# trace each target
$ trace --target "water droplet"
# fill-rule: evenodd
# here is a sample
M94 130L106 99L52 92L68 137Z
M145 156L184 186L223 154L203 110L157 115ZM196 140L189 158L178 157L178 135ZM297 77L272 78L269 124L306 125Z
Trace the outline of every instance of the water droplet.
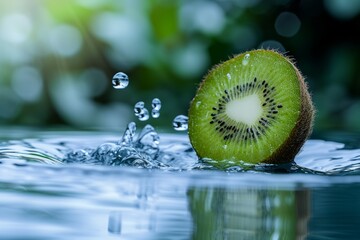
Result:
M158 110L152 109L152 112L151 113L153 118L159 118L160 114L160 112Z
M188 129L188 117L183 115L178 115L178 117L177 115L173 121L173 126L174 130L180 131L184 131Z
M127 75L126 74L122 72L119 72L115 74L112 79L112 84L115 89L123 89L127 87L129 83L129 79Z
M125 131L121 140L118 144L125 146L131 146L133 144L134 140L134 138L136 130L136 126L135 122L130 122L128 125L126 130Z
M149 119L149 113L147 109L145 108L144 107L138 116L138 119L141 121L145 121Z
M136 103L134 107L134 113L136 117L137 115L137 117L143 112L144 108L145 105L143 101L140 101Z
M230 73L226 73L228 74L226 75L229 81L230 79L231 81L231 77Z
M242 61L242 65L246 66L249 62L250 58L250 54L245 54L245 55Z
M197 101L195 107L196 105L196 108L200 107L201 103L201 101Z
M155 97L152 101L152 106L153 110L155 110L159 111L161 108L161 103L160 99L156 98Z

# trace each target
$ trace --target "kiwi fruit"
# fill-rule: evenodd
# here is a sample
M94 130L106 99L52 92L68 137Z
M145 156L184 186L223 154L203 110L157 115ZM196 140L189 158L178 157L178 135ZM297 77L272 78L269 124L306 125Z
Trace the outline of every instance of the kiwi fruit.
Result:
M188 128L190 141L198 156L203 159L209 159L211 163L230 166L245 163L286 163L291 162L299 151L311 132L314 113L314 109L308 89L303 77L291 59L274 50L259 49L246 52L216 66L206 75L190 105L189 112L189 124Z

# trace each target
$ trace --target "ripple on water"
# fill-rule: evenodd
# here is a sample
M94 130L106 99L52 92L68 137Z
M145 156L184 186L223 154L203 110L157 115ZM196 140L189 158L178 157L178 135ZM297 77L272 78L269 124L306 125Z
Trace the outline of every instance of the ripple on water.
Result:
M309 140L293 163L281 166L269 165L244 165L230 168L225 171L219 171L198 160L186 134L157 134L151 126L146 127L138 134L134 134L134 125L130 124L122 139L117 136L97 133L81 133L44 136L0 143L0 239L48 239L52 236L57 236L61 239L150 239L215 239L218 234L236 239L249 238L269 239L273 236L288 236L295 233L299 223L304 227L300 235L310 234L314 237L328 239L335 235L340 239L352 239L356 234L357 227L350 227L360 216L357 206L360 199L360 195L354 190L360 187L359 163L360 149L349 149L343 143L319 140ZM294 210L302 212L296 220L293 214ZM215 238L204 238L204 233Z
M134 123L130 123L121 140L113 136L99 138L96 134L76 137L71 136L54 138L28 139L16 141L3 142L0 146L0 158L4 162L38 162L56 164L63 163L97 165L128 166L134 166L138 168L159 169L166 171L176 171L209 170L214 169L204 161L199 162L186 134L166 134L158 135L152 125L146 125L139 134L135 133L136 127ZM308 140L301 151L297 156L294 163L282 165L271 165L267 164L253 165L244 164L240 166L231 167L226 170L230 173L239 172L270 172L279 173L283 172L296 173L308 173L322 175L359 175L360 163L360 149L347 149L344 143L320 140Z

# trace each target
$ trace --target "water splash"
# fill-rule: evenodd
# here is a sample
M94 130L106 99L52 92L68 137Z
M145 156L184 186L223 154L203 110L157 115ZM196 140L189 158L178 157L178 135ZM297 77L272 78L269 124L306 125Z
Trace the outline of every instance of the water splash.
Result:
M122 72L119 72L115 74L112 79L112 84L115 89L123 89L127 87L129 83L129 79L127 75L126 74Z
M330 153L323 147L311 149L310 141L306 143L304 148L308 150L311 154L307 156L306 151L304 151L298 155L295 163L280 166L276 165L258 164L259 165L240 164L236 166L237 162L226 161L224 162L207 159L198 159L194 150L188 140L178 142L171 140L162 144L163 148L160 150L160 138L158 134L152 126L148 124L136 135L136 122L130 122L125 130L121 139L116 141L108 142L103 142L94 147L88 147L74 148L74 146L68 147L62 142L52 148L40 141L35 141L30 144L26 141L22 141L18 144L11 143L5 147L0 144L0 164L3 164L4 159L24 159L29 162L34 161L46 163L80 163L106 165L127 166L134 166L142 168L158 168L166 170L185 170L214 169L213 165L222 165L227 172L247 172L251 171L270 172L279 172L325 174L358 174L360 163L360 150L349 150L343 149L343 145L339 144L334 147L329 142L311 141L315 147L323 143L330 148ZM141 122L149 119L149 113L143 101L139 101L134 106L134 112ZM188 117L184 115L179 115L174 118L173 123L174 130L181 131L186 131L188 128ZM151 103L152 109L151 114L154 119L160 116L161 102L158 98L154 98ZM248 64L250 55L246 54L243 60L243 64ZM196 107L200 107L201 103L200 101L196 103ZM38 151L45 146L44 151ZM316 149L322 149L317 154ZM11 146L17 146L13 150ZM65 154L61 158L61 152ZM231 78L229 73L226 77ZM227 145L222 146L226 149ZM23 149L31 149L28 151Z
M174 130L179 131L186 131L188 128L188 117L184 115L179 115L175 117L173 121L173 126Z
M64 162L69 163L82 163L102 165L121 166L133 166L141 168L160 168L167 167L166 164L158 160L160 148L159 149L160 139L158 134L150 124L146 125L137 136L136 133L136 124L132 122L128 124L128 125L121 139L117 143L111 142L107 142L100 144L96 149L80 149L69 152L66 156Z
M136 132L136 126L135 122L130 122L127 127L124 133L122 138L119 142L118 144L124 146L131 146L134 141L134 137Z
M156 159L159 151L159 143L160 137L152 126L148 124L142 130L138 137L138 138L135 143L135 148L140 151L145 153L151 157L152 159Z

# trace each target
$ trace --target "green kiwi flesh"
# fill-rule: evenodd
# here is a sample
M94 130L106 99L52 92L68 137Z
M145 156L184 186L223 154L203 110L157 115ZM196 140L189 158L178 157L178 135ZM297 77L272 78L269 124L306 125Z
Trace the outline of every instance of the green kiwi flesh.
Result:
M311 132L314 112L312 102L302 75L290 59L275 51L260 49L243 53L229 60L214 67L205 77L190 105L189 112L189 135L191 143L199 157L205 159L210 159L216 164L225 161L231 165L236 165L242 163L284 163L291 162L297 154Z

